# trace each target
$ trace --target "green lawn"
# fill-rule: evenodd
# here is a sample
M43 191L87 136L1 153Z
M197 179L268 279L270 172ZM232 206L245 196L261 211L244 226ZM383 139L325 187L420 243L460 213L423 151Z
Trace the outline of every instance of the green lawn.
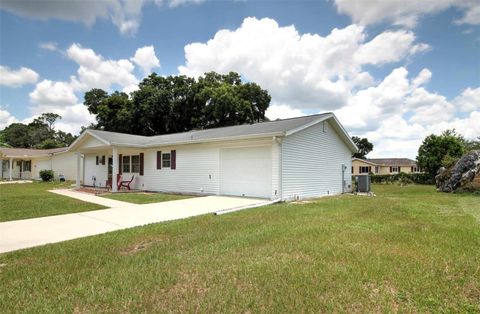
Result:
M194 196L171 194L158 193L134 192L129 192L127 193L114 193L99 195L100 196L111 199L133 203L138 204L143 204L161 202L177 200L191 198Z
M105 208L104 207L48 192L48 190L59 188L69 188L72 183L55 183L33 182L35 183L11 184L4 184L0 185L0 222L14 220L38 217L62 214L86 211Z
M116 312L271 312L480 312L480 196L439 194L430 186L374 186L377 197L345 196L324 198L314 202L299 204L279 204L219 216L207 215L179 221L157 224L0 255L0 312L76 312L81 313Z

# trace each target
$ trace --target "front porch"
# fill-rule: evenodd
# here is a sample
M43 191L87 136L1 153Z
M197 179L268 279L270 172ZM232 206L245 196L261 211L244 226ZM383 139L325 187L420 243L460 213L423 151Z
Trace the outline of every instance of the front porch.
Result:
M143 154L137 150L128 148L106 147L91 147L79 150L76 154L76 167L77 171L76 182L76 188L90 193L97 194L108 192L131 191L139 191L139 177L143 175Z
M16 158L10 157L12 158L4 158L0 160L0 180L8 180L10 181L15 180L27 180L32 179L32 173L31 171L32 163L31 159Z

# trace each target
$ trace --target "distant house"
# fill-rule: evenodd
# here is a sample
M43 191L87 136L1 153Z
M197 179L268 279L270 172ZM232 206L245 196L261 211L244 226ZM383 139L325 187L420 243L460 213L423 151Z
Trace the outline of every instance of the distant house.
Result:
M49 149L36 149L14 148L1 148L0 149L0 179L40 179L39 172L42 170L53 170L56 179L61 174L65 176L67 180L75 180L76 176L75 163L76 158L74 153L68 152L68 147Z
M401 172L408 173L417 173L421 172L419 167L417 165L416 161L406 158L386 158L366 159L352 158L352 175L362 175L371 173L381 175L397 174Z
M204 194L244 196L288 200L337 194L351 190L351 154L358 149L333 113L316 115L245 125L234 126L155 136L142 136L95 130L87 130L70 146L69 151L77 154L76 164L77 178L76 185L101 186L111 185L113 193L118 189L117 180L129 180L133 177L132 188L141 190Z

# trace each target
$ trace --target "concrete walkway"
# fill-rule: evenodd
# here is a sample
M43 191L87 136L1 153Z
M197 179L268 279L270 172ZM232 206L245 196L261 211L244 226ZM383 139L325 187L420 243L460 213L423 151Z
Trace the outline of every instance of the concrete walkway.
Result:
M89 202L112 207L108 209L61 215L5 222L0 223L0 253L69 240L149 224L185 218L214 212L226 209L266 204L268 201L261 199L242 198L238 197L212 196L201 197L165 202L139 205L107 199L84 193L67 190L56 190L51 192L80 199Z
M100 205L113 208L119 207L123 207L135 205L135 204L106 198L97 196L90 193L80 192L69 189L57 189L51 190L49 192L78 199L83 201Z

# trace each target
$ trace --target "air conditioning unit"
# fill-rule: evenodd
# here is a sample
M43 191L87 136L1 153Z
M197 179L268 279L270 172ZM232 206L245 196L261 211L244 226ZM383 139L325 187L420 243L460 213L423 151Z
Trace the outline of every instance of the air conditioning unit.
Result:
M369 193L371 188L370 176L368 175L361 175L356 177L357 185L357 192Z

